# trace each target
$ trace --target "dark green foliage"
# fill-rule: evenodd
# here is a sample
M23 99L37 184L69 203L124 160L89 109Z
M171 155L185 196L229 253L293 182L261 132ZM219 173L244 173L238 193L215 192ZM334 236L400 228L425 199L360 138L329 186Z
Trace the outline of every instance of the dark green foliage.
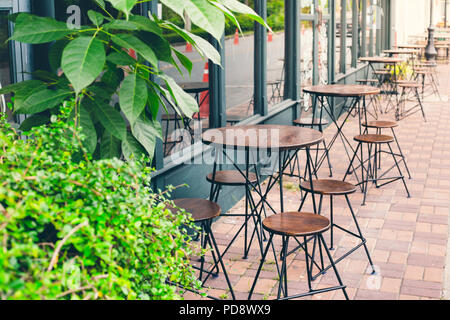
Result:
M0 300L7 299L177 299L177 289L168 285L164 281L169 280L191 286L197 282L189 263L191 244L185 230L192 225L189 215L181 211L175 215L165 207L170 203L161 195L153 194L149 188L149 169L135 161L123 162L117 159L92 161L82 148L80 132L73 130L74 123L66 120L71 108L65 110L66 116L59 120L52 116L52 123L48 126L34 128L29 134L34 139L20 140L14 130L8 126L3 119L0 123L0 222Z

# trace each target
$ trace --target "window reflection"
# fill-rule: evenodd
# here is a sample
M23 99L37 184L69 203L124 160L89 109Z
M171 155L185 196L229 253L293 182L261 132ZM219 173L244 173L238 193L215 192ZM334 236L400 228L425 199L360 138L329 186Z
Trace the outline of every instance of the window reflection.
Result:
M285 53L285 31L284 29L285 25L284 21L285 15L285 2L280 0L276 0L267 2L268 10L268 17L267 21L269 25L273 29L273 34L268 33L267 56L267 85L268 83L267 91L269 108L275 105L283 100L285 79L285 61L284 57Z
M11 58L10 44L6 41L9 37L9 24L7 18L9 11L0 11L0 82L1 88L11 84ZM8 116L11 116L11 113L7 107L7 103L11 100L10 99L9 95L0 95L0 112L7 112Z

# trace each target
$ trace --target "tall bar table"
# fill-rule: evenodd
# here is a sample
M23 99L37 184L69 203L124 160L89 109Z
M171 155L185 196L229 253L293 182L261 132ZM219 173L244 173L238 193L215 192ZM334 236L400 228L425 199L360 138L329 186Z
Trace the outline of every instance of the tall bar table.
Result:
M368 122L367 111L366 97L377 95L382 91L378 88L364 85L343 84L345 85L336 84L334 85L320 85L308 87L303 89L304 92L309 94L313 97L312 114L313 112L312 122L322 119L324 110L330 118L338 130L325 148L329 153L338 137L340 137L349 160L350 161L354 151L353 147L343 132L343 127L352 113L356 112L359 122L359 130L362 134L362 122ZM336 114L335 105L332 101L335 97L344 99L340 112ZM325 151L315 164L316 171L318 170L326 158ZM317 117L317 109L320 108L319 114ZM346 113L343 119L339 119Z
M210 129L201 134L203 143L214 147L214 160L212 177L211 181L215 181L215 177L221 162L232 165L242 176L246 182L246 189L252 189L256 195L251 197L246 202L246 210L251 213L247 217L256 217L255 228L259 241L262 256L263 245L262 214L266 214L266 207L276 214L284 212L283 173L300 148L306 150L305 166L309 175L309 181L313 181L312 161L310 148L322 142L323 134L317 130L293 126L279 125L250 125L246 126L238 126ZM276 210L267 199L268 194L278 182L279 186L280 210ZM271 169L263 175L260 165L268 160L272 163ZM225 255L242 229L242 227L229 243L220 258ZM269 176L266 189L262 190L261 181L263 176ZM250 179L250 172L257 175L256 183ZM210 198L213 198L215 184L211 184ZM318 213L316 202L313 196L314 213ZM277 273L280 274L280 269L276 258ZM275 249L271 243L274 256L276 256ZM303 248L303 244L298 244Z

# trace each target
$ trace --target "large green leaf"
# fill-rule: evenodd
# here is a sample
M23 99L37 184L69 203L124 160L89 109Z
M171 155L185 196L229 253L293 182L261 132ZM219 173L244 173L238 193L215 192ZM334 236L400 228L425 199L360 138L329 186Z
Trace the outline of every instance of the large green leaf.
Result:
M127 66L134 65L138 62L123 50L118 52L113 52L107 56L107 61L112 63L116 65L117 66Z
M269 29L270 29L266 22L251 8L248 6L237 0L217 0L218 2L222 4L226 7L231 11L246 15L247 16L263 25Z
M122 152L125 158L125 159L129 161L133 159L138 160L140 160L143 155L146 155L146 152L142 145L133 137L133 135L128 132L127 131L127 135L126 139L122 141Z
M153 33L143 32L141 30L138 34L139 39L152 48L158 60L167 62L172 63L173 61L170 43L164 38L160 36Z
M181 28L170 22L166 21L164 25L166 28L171 30L175 32L183 38L187 42L192 44L198 51L202 56L210 60L217 65L221 65L221 57L219 53L209 42L202 38Z
M25 101L28 100L26 99L35 93L47 89L47 85L39 80L28 80L13 85L14 99L14 110L19 110L26 107Z
M62 69L77 93L92 83L101 73L105 65L106 57L105 49L102 43L93 37L81 37L72 41L65 47L62 58Z
M50 109L58 105L64 101L68 97L73 93L66 90L56 90L44 89L35 92L25 99L23 103L19 105L15 104L15 108L14 112L17 114L33 114L41 112L45 110Z
M177 50L173 48L172 49L173 51L182 65L184 66L189 73L189 75L191 75L193 64L191 60L189 59L183 54Z
M166 81L167 88L172 96L175 100L177 105L180 109L184 115L191 119L194 113L198 112L199 107L196 100L189 94L184 91L172 78L163 74L159 76Z
M137 2L137 0L108 0L116 9L126 14L127 20L129 16L131 11L136 4Z
M0 94L8 94L13 92L16 93L20 91L29 91L35 89L41 89L46 87L45 83L41 81L37 80L28 80L16 83L4 87L0 89Z
M120 84L123 78L123 71L119 68L110 68L103 74L102 79L102 83L106 85L114 92L116 91ZM112 99L110 94L109 97L108 101Z
M205 30L213 36L219 41L224 33L225 23L225 18L223 13L216 7L212 5L206 0L191 0L185 2L185 10L187 14L190 18L192 22L199 27Z
M133 22L138 28L140 30L150 32L160 36L162 36L162 30L158 24L154 21L150 19L143 16L137 15L134 15L130 16L129 21Z
M105 17L102 14L97 12L93 10L89 10L88 12L88 16L92 23L96 25L96 26L100 26L104 21Z
M152 49L142 41L136 37L130 34L117 34L112 36L112 41L118 45L126 49L133 49L156 68L158 67L158 60L156 55Z
M49 62L51 68L56 74L57 70L61 67L61 60L63 52L65 47L68 43L68 40L64 39L63 40L59 40L54 43L53 44L50 49L48 54Z
M161 3L168 7L176 13L184 20L184 13L185 5L185 1L175 0L160 0Z
M156 120L156 118L158 114L160 105L162 105L161 99L159 94L157 93L153 87L149 87L148 96L148 106L153 120Z
M50 119L50 115L49 111L44 113L40 113L32 115L26 118L21 124L19 128L21 130L26 132L35 127L43 125L49 123Z
M109 132L108 131L104 131L104 132L101 139L100 150L100 155L101 159L104 159L119 158L121 154L121 141Z
M44 17L40 17L26 13L22 13L17 16L15 23L14 33L10 40L33 44L37 44L46 43L58 40L74 32L73 30L68 29L66 23L57 21L55 19Z
M120 140L125 139L126 135L126 124L121 114L111 106L104 102L99 99L95 99L91 105L94 109L94 112L96 117L107 131L113 135Z
M103 25L103 28L106 30L110 30L108 29L115 30L126 30L130 31L137 30L139 29L137 25L133 22L125 20L114 20L110 22Z
M119 92L119 101L122 112L124 113L131 125L133 125L136 120L140 115L144 109L146 105L148 96L147 87L145 80L135 74L129 74L122 83L121 88Z
M146 119L143 117L139 117L132 127L132 133L135 138L140 142L147 152L150 158L153 158L156 141L156 137L162 139L162 131L160 123L156 121Z
M95 151L97 144L97 134L93 122L89 113L89 110L82 104L80 107L80 109L79 124L82 129L82 133L85 137L85 139L83 143L86 148L88 152L92 153Z

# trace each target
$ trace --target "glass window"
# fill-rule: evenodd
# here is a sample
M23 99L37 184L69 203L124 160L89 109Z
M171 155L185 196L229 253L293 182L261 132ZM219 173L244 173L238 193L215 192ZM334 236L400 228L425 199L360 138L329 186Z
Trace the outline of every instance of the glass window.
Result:
M354 23L353 18L353 1L357 1L355 0L347 0L346 23L347 21L346 48L346 70L348 71L352 66L352 60L353 40L353 28L358 28L358 22Z
M335 0L336 2L336 15L335 13L336 21L336 66L335 64L336 73L338 74L342 73L341 63L342 49L341 47L342 41L341 42L343 32L346 34L347 33L347 29L343 31L343 29L343 27L341 23L342 9L342 4L341 0Z
M285 71L285 61L284 57L285 53L285 35L284 31L285 25L285 4L284 0L267 1L267 21L269 25L273 30L273 34L268 33L267 56L267 81L268 85L267 90L269 108L283 100L284 93Z
M229 124L234 124L254 115L254 77L255 51L254 22L246 16L237 14L237 18L242 30L242 35L231 21L227 21L226 30L225 50L226 106L227 120ZM255 10L255 6L254 1L248 1L248 6Z
M11 72L11 55L10 44L6 41L9 37L9 23L6 17L9 15L9 11L0 11L0 86L4 87L12 83ZM7 112L9 116L11 115L6 105L10 100L9 95L0 95L0 112Z
M319 23L317 27L318 41L318 78L318 84L324 84L328 83L328 35L330 19L329 18L329 0L319 0L319 10L318 15Z
M165 30L165 36L175 49L184 55L193 62L191 74L181 66L181 73L173 65L163 62L160 63L160 69L173 78L184 90L192 95L197 101L200 106L200 112L189 116L194 118L192 119L177 114L173 105L163 98L166 110L161 109L161 120L163 136L163 151L166 158L187 150L198 138L195 133L208 128L209 116L210 111L209 104L209 72L208 61L203 58L192 46L186 44L182 38L175 33ZM163 19L168 20L185 29L200 36L204 36L195 25L191 24L187 16L184 23L182 18L165 6L163 6L162 15ZM177 62L177 57L173 57Z

